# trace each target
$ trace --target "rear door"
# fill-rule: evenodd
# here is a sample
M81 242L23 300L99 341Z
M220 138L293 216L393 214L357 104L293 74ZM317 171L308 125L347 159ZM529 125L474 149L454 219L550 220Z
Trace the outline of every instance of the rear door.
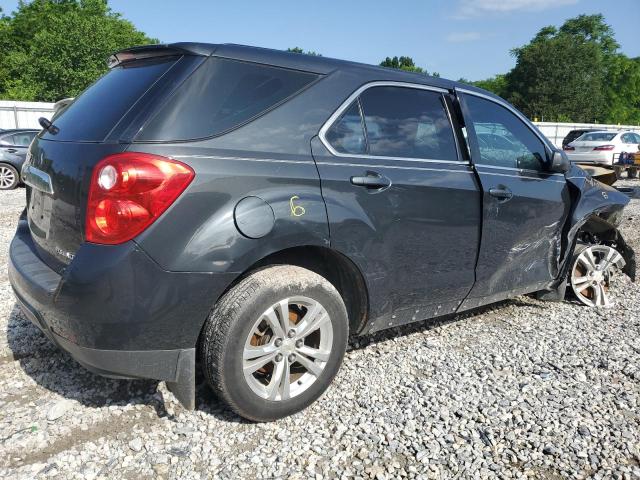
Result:
M323 196L327 205L332 247L352 259L365 275L371 301L370 331L454 311L472 287L479 236L480 214L479 188L468 161L459 154L445 99L446 90L403 84L377 82L363 87L354 93L326 124L311 145L320 174Z
M470 308L523 293L542 289L557 276L563 229L570 207L570 196L564 175L547 171L549 149L540 135L512 108L490 97L468 91L460 95L474 164L482 185L483 209L482 236L476 272L476 283L462 308Z

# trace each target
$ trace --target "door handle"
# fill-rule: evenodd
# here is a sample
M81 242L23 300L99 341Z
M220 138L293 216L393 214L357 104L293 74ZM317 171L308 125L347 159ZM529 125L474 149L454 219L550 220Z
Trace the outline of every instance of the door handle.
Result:
M14 148L8 148L5 150L9 153L14 153L18 152L18 150Z
M362 186L369 189L378 189L385 188L391 185L391 181L387 178L380 175L374 172L368 172L366 176L352 176L349 181L356 186Z
M505 201L511 199L513 195L512 191L509 189L505 187L495 187L489 189L489 194L495 198Z

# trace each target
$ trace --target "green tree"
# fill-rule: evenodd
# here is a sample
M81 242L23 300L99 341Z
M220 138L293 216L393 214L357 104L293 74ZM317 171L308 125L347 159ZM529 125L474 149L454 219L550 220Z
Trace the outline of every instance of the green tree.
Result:
M575 35L587 42L592 42L597 44L605 55L610 55L615 53L620 46L615 39L613 29L606 23L603 14L596 14L594 15L580 15L577 17L569 19L560 27L559 32L561 34Z
M395 56L393 57L386 57L379 65L383 67L398 69L411 72L424 73L425 71L420 67L415 65L414 61L411 57L405 56L401 56L399 57Z
M319 53L314 51L305 51L301 48L296 46L296 47L291 48L287 48L287 52L303 54L314 56L323 56Z
M136 29L133 24L109 8L106 0L35 0L29 3L20 0L17 11L0 19L0 48L3 54L0 58L0 97L19 100L50 101L77 95L107 70L106 59L113 52L123 48L157 42Z
M607 71L609 60L613 57L618 46L610 26L605 23L602 15L581 15L566 21L559 29L552 26L542 28L529 44L511 51L516 58L516 66L505 76L506 85L503 94L527 115L531 117L543 117L548 120L589 122L602 121L608 116L606 100L607 96Z
M508 86L507 82L506 75L497 75L488 79L472 82L463 80L465 83L469 83L483 89L487 90L496 94L503 97L507 95L508 90Z
M618 123L634 125L640 125L640 57L636 58L629 58L621 54L615 55L608 59L608 72L606 84L607 86L605 94L608 111L605 120L608 123Z
M437 72L433 72L430 74L426 70L419 66L415 65L414 61L411 57L405 56L395 56L393 57L386 57L379 65L383 67L398 69L411 72L421 73L435 77L440 77L440 74Z

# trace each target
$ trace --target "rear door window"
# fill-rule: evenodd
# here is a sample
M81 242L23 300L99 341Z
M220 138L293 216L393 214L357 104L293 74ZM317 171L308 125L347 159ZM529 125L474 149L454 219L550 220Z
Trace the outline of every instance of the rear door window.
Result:
M190 140L218 135L247 122L295 94L319 77L316 74L248 62L213 57L206 60L203 64L158 111L143 129L135 140L142 141Z
M125 63L110 70L74 100L72 104L53 120L59 131L55 136L45 131L43 138L60 141L82 141L95 142L102 141L124 115L136 102L176 61L178 57L163 57L158 59L133 61Z
M366 89L360 97L365 122L368 144L368 154L375 156L414 158L442 160L457 160L457 152L452 128L440 93L422 89L402 87L384 86Z

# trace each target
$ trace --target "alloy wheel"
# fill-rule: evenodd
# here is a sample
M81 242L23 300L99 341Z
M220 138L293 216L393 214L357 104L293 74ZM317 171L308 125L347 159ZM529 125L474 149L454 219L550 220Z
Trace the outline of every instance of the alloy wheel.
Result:
M12 188L16 181L16 176L13 170L6 166L0 166L0 189L7 189Z
M244 377L252 391L262 398L273 401L283 401L299 395L310 387L320 376L332 353L333 329L331 320L326 310L319 302L307 297L298 296L283 299L266 310L254 323L245 342L242 361Z
M612 305L609 295L609 285L614 266L621 268L626 264L620 253L613 248L605 245L594 245L584 249L575 257L571 275L571 286L575 295L581 303L593 307L607 307Z

